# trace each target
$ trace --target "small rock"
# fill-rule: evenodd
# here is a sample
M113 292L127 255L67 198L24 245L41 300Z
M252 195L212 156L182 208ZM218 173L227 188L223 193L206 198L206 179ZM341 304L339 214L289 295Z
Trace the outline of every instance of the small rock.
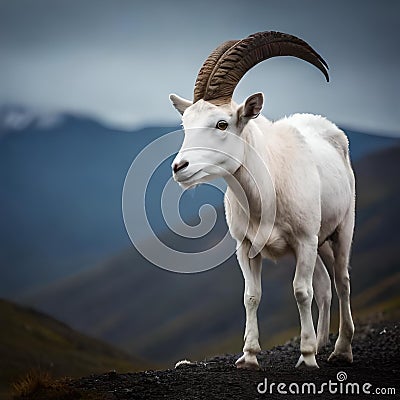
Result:
M186 359L178 361L175 365L175 369L176 369L188 366L195 366L195 363L194 363L189 360Z

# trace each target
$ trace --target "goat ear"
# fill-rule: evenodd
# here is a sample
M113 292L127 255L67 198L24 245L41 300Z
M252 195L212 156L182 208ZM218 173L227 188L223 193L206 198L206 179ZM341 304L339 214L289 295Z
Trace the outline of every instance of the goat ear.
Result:
M169 97L173 105L182 116L184 112L189 106L190 106L193 104L192 102L181 97L175 94L170 94Z
M264 97L262 93L256 93L247 98L243 106L240 107L240 116L241 118L250 119L258 117L262 109L264 100Z

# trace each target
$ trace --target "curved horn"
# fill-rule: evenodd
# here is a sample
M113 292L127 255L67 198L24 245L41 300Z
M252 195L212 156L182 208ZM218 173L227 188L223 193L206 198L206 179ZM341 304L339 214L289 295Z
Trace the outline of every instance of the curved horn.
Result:
M209 76L208 81L203 94L203 99L217 104L221 104L230 102L235 88L240 80L245 74L249 70L257 64L266 59L278 56L293 56L304 60L316 66L325 76L329 82L328 66L321 56L310 46L304 41L294 36L288 34L272 31L266 31L253 34L235 44L226 50L217 62Z
M203 64L198 74L195 85L194 92L194 98L193 103L199 100L205 96L205 92L208 82L210 75L213 71L216 64L226 51L239 42L239 40L231 40L223 43L216 48L209 56Z

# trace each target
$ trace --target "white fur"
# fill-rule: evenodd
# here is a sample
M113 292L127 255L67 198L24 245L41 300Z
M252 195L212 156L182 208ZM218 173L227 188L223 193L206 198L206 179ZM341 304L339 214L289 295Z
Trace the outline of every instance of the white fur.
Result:
M345 134L332 123L322 117L309 114L298 114L273 122L258 114L249 101L239 106L233 103L219 107L202 100L192 105L187 101L171 94L174 105L183 115L185 140L172 166L180 165L185 161L189 162L188 166L174 174L175 180L185 187L208 181L218 176L223 176L229 185L224 200L227 221L231 235L237 240L237 257L245 279L244 301L246 316L243 355L235 364L241 368L258 368L257 354L260 350L257 317L257 310L261 296L261 267L262 257L276 259L289 252L296 257L296 268L293 284L293 288L299 311L301 326L301 355L297 366L304 362L307 366L317 367L315 353L328 342L331 298L331 287L330 278L325 266L332 272L340 304L340 328L334 351L330 358L337 357L352 361L351 342L354 330L349 301L350 287L348 271L348 263L354 225L355 183L348 153L348 143ZM314 296L319 310L317 334L315 332L311 314L311 303ZM228 121L230 134L214 128L219 120ZM263 212L272 207L276 210L275 220L262 218ZM257 100L260 109L263 101L262 94L252 95ZM248 213L243 205L243 192L249 205ZM271 179L277 196L271 194L269 183ZM251 149L256 149L258 157L251 154ZM255 119L248 117L253 112Z

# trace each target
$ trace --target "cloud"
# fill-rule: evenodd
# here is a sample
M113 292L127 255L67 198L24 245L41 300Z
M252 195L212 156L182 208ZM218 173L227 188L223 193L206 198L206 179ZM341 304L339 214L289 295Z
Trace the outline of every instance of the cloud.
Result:
M331 68L331 83L327 85L317 71L303 62L292 59L271 60L258 66L247 75L236 91L236 99L241 101L254 91L265 91L267 99L266 113L271 119L298 111L321 113L338 123L369 130L398 131L400 123L398 110L400 86L397 76L400 63L396 40L399 35L399 28L396 19L400 11L400 4L395 1L372 1L354 2L351 7L343 0L333 2L297 1L237 3L227 1L175 2L148 1L138 4L132 1L95 1L37 0L33 2L6 0L0 3L0 47L2 56L0 60L0 103L24 104L46 112L70 111L87 114L118 126L129 127L151 123L176 123L178 118L168 101L168 94L172 91L191 98L196 74L205 58L213 48L226 39L244 37L253 32L264 30L280 30L300 36L313 45L327 60Z

